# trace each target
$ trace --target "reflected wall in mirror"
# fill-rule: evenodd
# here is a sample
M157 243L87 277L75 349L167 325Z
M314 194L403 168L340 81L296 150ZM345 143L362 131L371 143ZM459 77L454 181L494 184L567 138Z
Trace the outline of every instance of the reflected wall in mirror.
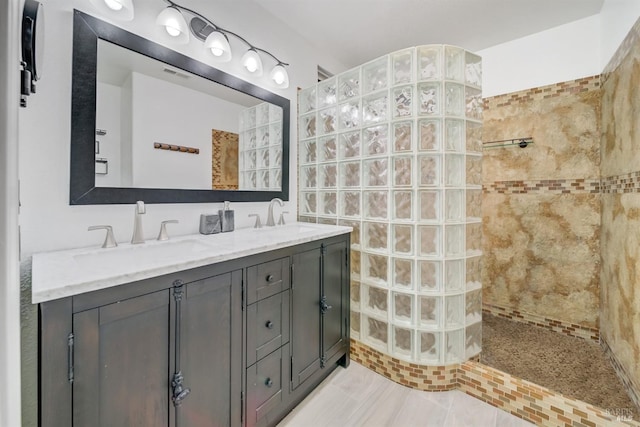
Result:
M71 204L132 203L139 199L149 203L174 203L232 201L266 201L276 197L288 200L289 100L188 57L83 13L75 10L74 26L71 164ZM97 162L109 165L106 174L96 169ZM237 135L236 145L230 144L229 135ZM173 149L154 149L159 144Z

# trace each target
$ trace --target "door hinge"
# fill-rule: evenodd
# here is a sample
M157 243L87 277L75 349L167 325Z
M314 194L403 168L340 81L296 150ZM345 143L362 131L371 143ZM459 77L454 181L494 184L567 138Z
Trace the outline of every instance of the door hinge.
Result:
M73 383L74 379L74 334L70 332L67 338L68 352L68 379L69 383Z

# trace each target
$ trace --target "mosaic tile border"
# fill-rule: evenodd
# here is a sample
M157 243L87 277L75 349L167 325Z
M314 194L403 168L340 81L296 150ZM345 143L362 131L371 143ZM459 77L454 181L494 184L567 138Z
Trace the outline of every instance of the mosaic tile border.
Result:
M459 390L465 393L525 420L539 425L571 427L622 426L620 425L640 426L638 422L632 420L628 408L619 408L603 409L572 398L560 395L546 388L512 376L474 361L469 361L461 365L458 375Z
M445 366L423 366L399 360L386 355L356 340L351 339L351 359L397 383L416 389L430 392L458 390L527 421L546 426L581 427L614 426L626 425L640 427L640 423L632 420L628 408L616 408L604 409L556 393L549 389L521 379L482 364L475 358L464 363Z
M599 329L552 319L533 314L526 313L510 308L484 303L482 309L483 313L489 314L514 321L539 327L566 335L596 342L600 341Z
M625 174L603 178L601 179L601 192L605 194L616 193L620 194L623 193L640 193L640 171Z
M372 370L377 373L386 377L395 382L411 388L426 391L448 391L457 389L457 373L460 365L456 364L447 366L428 366L415 364L397 359L382 353L358 341L351 339L350 344L351 359Z
M541 100L568 94L573 94L597 90L600 90L601 84L601 75L594 75L587 77L548 85L496 96L484 98L484 109L487 110L491 108L501 107L527 103L528 102Z
M483 184L483 194L499 193L500 194L527 194L531 193L540 194L582 194L584 193L597 194L601 192L601 184L600 179L586 179L581 178L577 179L563 179L541 180L496 181L492 183L487 183Z
M616 373L623 384L627 393L633 402L640 408L640 385L636 384L632 376L628 374L624 366L620 363L605 339L602 336L600 340L600 345L613 367Z
M602 83L604 83L609 77L613 71L615 71L632 49L640 40L640 19L638 19L616 51L605 67L602 76Z

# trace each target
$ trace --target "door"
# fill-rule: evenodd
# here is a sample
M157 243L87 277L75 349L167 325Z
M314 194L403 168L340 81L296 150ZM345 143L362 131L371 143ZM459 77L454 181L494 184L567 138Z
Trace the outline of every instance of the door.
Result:
M73 357L73 426L149 426L160 427L172 425L169 420L170 328L170 291L164 290L137 297L78 313L73 316L74 352Z
M323 364L340 350L349 345L348 340L348 293L347 248L345 241L323 246L323 277L321 301L322 325L322 360Z
M321 368L321 347L320 301L321 279L321 249L317 248L312 250L299 253L293 256L291 299L292 320L291 325L292 329L291 344L292 389L296 388L314 373Z
M191 390L176 408L176 427L216 427L239 426L241 422L242 352L242 271L237 271L201 280L184 285L184 293L180 310L176 310L176 345L180 345L180 365L175 368L183 374L183 387Z

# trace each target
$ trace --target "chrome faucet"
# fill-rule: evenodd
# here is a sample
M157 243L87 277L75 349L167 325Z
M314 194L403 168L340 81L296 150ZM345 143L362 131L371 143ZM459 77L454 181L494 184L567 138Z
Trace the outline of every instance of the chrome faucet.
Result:
M270 202L268 210L268 215L266 225L269 226L275 226L276 224L274 218L273 211L273 207L276 202L282 207L283 205L284 207L284 202L279 198L273 198Z
M145 242L144 238L144 234L143 232L141 215L146 213L145 205L143 201L137 201L134 213L135 217L134 218L134 223L133 234L131 244L139 244Z

